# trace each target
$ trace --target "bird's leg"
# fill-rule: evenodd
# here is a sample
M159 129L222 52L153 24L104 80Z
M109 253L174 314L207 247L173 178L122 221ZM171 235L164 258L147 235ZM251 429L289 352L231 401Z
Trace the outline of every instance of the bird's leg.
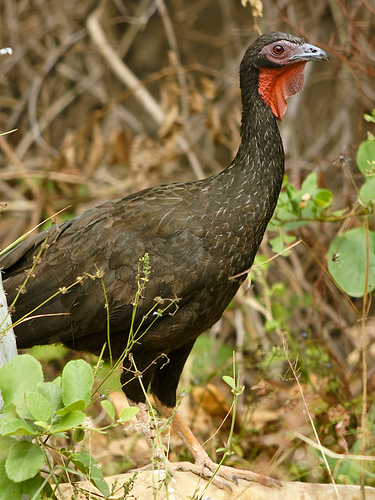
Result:
M272 478L246 470L234 468L217 464L212 461L195 436L187 424L176 409L169 408L161 403L154 394L155 405L160 414L167 418L172 418L171 423L172 427L181 439L184 444L193 457L195 462L194 464L187 462L172 463L173 467L185 471L190 471L198 475L208 478L215 476L213 483L222 488L227 487L231 489L226 481L235 482L239 479L243 479L251 481L255 481L267 486L280 486L279 482ZM219 478L224 480L223 482Z
M129 405L138 407L140 411L136 416L138 423L150 449L153 459L161 462L165 460L166 456L154 425L153 425L146 403L135 403L128 399Z

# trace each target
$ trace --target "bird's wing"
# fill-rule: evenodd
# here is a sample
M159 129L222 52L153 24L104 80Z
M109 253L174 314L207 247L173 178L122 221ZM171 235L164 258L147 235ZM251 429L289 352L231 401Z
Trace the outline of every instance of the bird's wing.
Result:
M193 190L188 190L182 185L154 188L121 200L115 200L100 206L50 231L42 233L15 248L0 261L0 266L5 268L5 287L12 302L18 287L25 281L25 269L31 269L34 257L47 237L47 247L42 253L26 286L26 292L15 309L14 318L19 319L45 302L34 314L46 315L59 314L42 319L48 327L41 328L41 318L27 322L27 333L18 335L29 335L31 330L35 330L34 336L49 336L54 341L64 341L72 335L86 335L104 328L106 320L105 295L108 296L111 328L129 329L133 307L133 302L143 275L139 275L139 261L147 252L150 263L150 275L139 300L137 312L139 319L147 314L155 305L155 298L186 301L199 285L199 264L204 258L202 239L207 230L208 221L194 212L194 207L197 203ZM102 279L88 277L96 275L98 269L103 275ZM82 277L84 281L75 284L69 291L65 290Z

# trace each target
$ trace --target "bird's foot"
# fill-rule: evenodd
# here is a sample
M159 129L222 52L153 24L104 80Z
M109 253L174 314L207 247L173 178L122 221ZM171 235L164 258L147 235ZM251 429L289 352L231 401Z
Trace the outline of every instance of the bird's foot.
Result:
M229 491L233 491L230 483L234 483L238 486L238 479L243 479L249 481L254 481L269 487L280 487L282 483L270 477L252 472L247 470L234 468L227 466L217 464L212 461L207 461L207 460L201 463L179 462L168 462L167 465L168 470L173 474L173 470L179 470L185 472L191 472L212 482L215 485L221 489L227 488Z
M204 478L209 480L221 489L226 488L231 491L230 483L238 484L238 479L244 479L250 481L254 481L266 486L273 487L281 487L280 482L267 476L242 469L238 469L214 463L197 440L189 427L179 413L179 412L162 404L154 394L154 401L159 412L167 418L172 417L172 427L181 439L195 460L195 463L185 462L168 462L167 468L172 472L174 470L189 471Z

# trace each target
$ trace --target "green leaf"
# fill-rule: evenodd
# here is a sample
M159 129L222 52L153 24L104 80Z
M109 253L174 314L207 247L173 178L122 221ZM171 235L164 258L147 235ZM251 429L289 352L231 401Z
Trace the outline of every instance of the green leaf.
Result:
M283 256L285 257L289 255L291 250L285 251L286 247L292 243L297 239L294 235L281 234L277 237L269 239L273 252L278 253L279 253L283 252Z
M225 375L222 378L226 384L227 383L230 386L233 391L235 388L235 382L233 378L233 377Z
M85 436L85 430L80 427L79 427L74 430L72 441L73 439L73 443L77 443L83 440Z
M18 413L17 413L15 405L12 403L11 404L5 405L2 407L0 412L1 418L8 418L6 419L14 418L18 418Z
M132 407L134 406L130 407L126 407L121 410L119 416L118 422L122 423L128 421L132 418L140 412L138 411L140 411L138 407Z
M279 320L275 319L270 319L272 320L266 320L265 324L265 328L266 332L270 332L276 329L281 327L281 324Z
M370 203L375 201L375 177L368 177L368 178L365 183L361 186L360 191L360 199L366 204Z
M371 113L371 115L365 113L364 116L365 121L372 123L375 123L375 109L373 109Z
M98 467L97 461L90 455L86 453L82 452L78 452L71 457L71 460L78 470L82 472L92 484L98 488L105 497L109 496L109 489L108 485L104 479L103 473Z
M355 297L361 297L365 294L366 271L366 229L362 227L349 230L342 236L338 236L331 242L328 254L328 270L340 287L349 295ZM368 281L368 293L375 289L375 233L369 230L369 258Z
M42 368L39 362L30 355L26 354L13 358L0 368L0 389L5 405L13 403L19 416L26 419L32 419L32 416L25 403L25 395L30 392L37 390L38 385L43 382L43 375Z
M92 456L87 453L83 452L77 452L72 455L71 458L72 463L77 467L77 469L86 474L94 464L97 464L97 462Z
M318 179L317 172L314 171L309 174L308 174L306 178L303 182L301 186L301 194L309 194L313 197L318 189Z
M61 416L67 415L68 414L73 411L81 411L85 409L86 405L85 401L82 400L78 400L56 411L55 413Z
M41 484L42 479L39 475L31 479L17 483L10 480L5 471L5 466L0 464L0 500L17 500L25 498L32 498L36 500L41 500L41 494L36 494Z
M256 266L261 266L262 270L267 270L269 267L270 263L265 255L259 254L258 253L255 257L253 265L253 267Z
M53 433L59 433L67 431L75 428L81 424L85 420L86 416L84 412L78 411L73 411L62 417L60 421L53 425L52 430Z
M277 282L273 284L271 288L271 292L272 296L274 294L281 296L279 297L283 297L284 296L286 287L284 283L278 282Z
M285 191L289 200L292 201L294 200L297 192L296 188L290 184L286 184L285 187Z
M333 201L333 195L331 191L327 189L319 189L319 190L313 198L314 201L319 207L327 209L328 208L332 205Z
M27 441L19 441L13 445L5 462L5 470L8 477L16 483L30 479L37 475L45 461L45 456L42 450L37 446Z
M358 167L365 176L368 175L368 171L371 171L375 166L375 140L366 140L361 143L358 150L356 159Z
M26 404L29 410L33 416L35 420L49 421L52 415L51 405L44 396L42 396L39 392L35 391L36 392L30 392L26 397Z
M113 422L115 419L115 409L113 405L110 401L106 400L100 401L103 408L109 416Z
M90 471L90 476L89 474L88 478L93 485L105 496L103 497L108 497L110 492L109 487L107 483L104 478L103 472L95 466L93 466Z
M35 435L38 433L28 423L20 419L16 418L17 419L12 419L6 420L3 422L0 420L1 435L5 436Z
M62 396L65 407L66 406L79 400L83 400L86 406L90 404L92 386L94 381L92 370L89 364L83 360L75 360L69 362L65 367L62 374Z
M43 421L39 420L35 420L34 423L35 426L37 426L41 427L45 429L49 429L50 425L49 426L48 422Z
M11 437L7 436L0 436L0 464L5 461L8 455L11 448L17 441L17 440Z
M49 403L51 408L51 412L53 413L60 409L62 405L62 391L60 387L53 382L44 382L38 386L37 392L41 394Z

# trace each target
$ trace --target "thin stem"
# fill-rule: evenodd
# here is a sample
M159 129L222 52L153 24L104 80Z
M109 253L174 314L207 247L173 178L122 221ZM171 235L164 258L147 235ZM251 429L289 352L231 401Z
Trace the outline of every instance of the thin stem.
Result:
M362 307L362 317L360 318L361 324L360 333L361 337L362 365L362 397L361 420L361 437L362 441L361 446L361 454L363 455L365 451L367 443L368 423L367 407L368 401L368 393L367 378L368 374L367 353L367 343L366 322L368 310L369 292L368 294L369 274L369 265L370 267L369 259L370 255L369 248L369 219L367 216L365 220L366 232L366 262L365 285ZM360 481L361 487L363 498L365 493L365 473L361 471ZM361 460L361 466L363 470L365 466L365 462Z
M310 408L305 398L303 391L296 368L297 360L293 362L290 360L288 352L289 350L287 339L285 333L282 336L283 346L284 352L291 371L296 382L298 387L305 410L307 414L320 452L323 458L324 463L335 492L337 499L340 499L339 493L336 484L330 467L322 446L319 436L315 427L313 419L310 412Z

